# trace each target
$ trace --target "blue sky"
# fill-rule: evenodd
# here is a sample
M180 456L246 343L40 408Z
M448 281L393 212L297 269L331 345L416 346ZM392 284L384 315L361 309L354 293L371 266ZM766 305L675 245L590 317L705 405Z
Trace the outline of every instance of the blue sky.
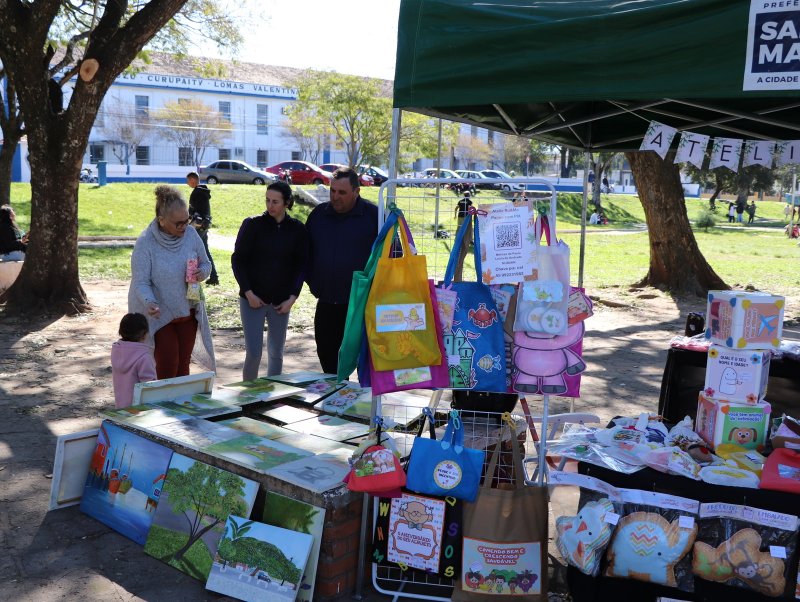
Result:
M236 56L243 61L302 68L311 68L390 79L394 74L397 34L397 22L400 0L272 0L226 0L234 5L233 9L243 20L242 32L246 42ZM216 56L207 46L192 50L190 54Z

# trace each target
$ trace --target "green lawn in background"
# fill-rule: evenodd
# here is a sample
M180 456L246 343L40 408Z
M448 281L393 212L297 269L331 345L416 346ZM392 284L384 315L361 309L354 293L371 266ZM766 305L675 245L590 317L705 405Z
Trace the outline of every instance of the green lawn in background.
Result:
M727 226L726 203L718 200L717 227L694 232L702 252L713 268L730 285L747 285L781 294L796 294L800 288L800 248L783 234L783 203L774 201L757 202L756 226L773 227L770 232L738 224ZM586 250L584 284L590 289L633 284L645 276L649 261L648 234L642 230L644 214L639 200L633 195L602 195L602 203L611 222L608 226L589 226ZM79 202L79 234L84 235L138 235L152 219L155 184L111 184L102 188L89 184L81 184ZM425 254L432 278L442 278L455 237L456 221L453 211L460 196L441 189L437 221L435 190L431 188L398 188L397 203L406 213L419 252ZM251 185L212 186L212 206L215 234L234 237L244 217L263 212L265 188ZM213 328L240 327L237 287L230 268L230 252L211 249L220 275L220 286L205 288ZM81 279L129 279L131 248L117 249L80 249L79 260ZM581 195L566 194L558 196L558 226L561 231L574 230L580 225ZM290 328L304 328L313 325L314 300L305 287L293 310ZM28 228L30 210L30 188L24 184L12 184L12 201L22 227ZM578 234L563 231L562 238L570 245L573 281L577 281L580 238ZM693 221L708 205L708 199L686 198L686 208ZM481 191L474 199L475 204L507 200L499 192ZM304 222L311 209L296 204L292 214ZM362 196L373 201L378 201L378 187L362 188ZM433 225L437 222L448 232L448 238L433 238ZM189 187L178 186L188 198ZM469 255L467 265L474 263Z

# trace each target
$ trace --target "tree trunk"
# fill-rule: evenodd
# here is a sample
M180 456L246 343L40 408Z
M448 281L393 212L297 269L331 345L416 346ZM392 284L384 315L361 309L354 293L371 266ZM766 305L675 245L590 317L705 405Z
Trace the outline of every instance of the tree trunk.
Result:
M687 214L683 190L679 175L679 167L673 163L672 152L663 160L653 151L626 153L645 215L649 233L650 253L650 264L648 273L641 283L677 293L686 293L704 296L708 290L729 288L707 263L697 245Z
M0 149L0 205L11 204L10 190L12 166L14 157L19 141L19 137L15 137L14 132L4 133L3 143Z
M180 561L184 555L192 546L195 542L202 538L202 536L222 521L216 520L199 531L193 536L189 538L185 545L175 552L173 559L177 561Z

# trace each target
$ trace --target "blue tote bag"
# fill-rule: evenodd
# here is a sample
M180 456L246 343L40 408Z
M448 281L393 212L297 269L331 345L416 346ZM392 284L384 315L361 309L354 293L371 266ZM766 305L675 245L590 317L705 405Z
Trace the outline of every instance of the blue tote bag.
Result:
M458 411L452 410L442 440L417 437L414 441L407 470L407 488L418 493L442 497L450 497L471 502L475 500L478 492L485 456L485 451L464 447L464 429ZM425 419L433 420L430 410L426 408Z
M459 230L449 260L443 285L457 293L457 299L451 327L443 331L443 340L449 368L450 388L503 393L507 391L506 376L506 359L502 318L497 308L488 286L481 282L480 238L476 210L471 210L470 218L464 220ZM474 258L477 278L475 282L452 282L460 250L470 220L474 220Z

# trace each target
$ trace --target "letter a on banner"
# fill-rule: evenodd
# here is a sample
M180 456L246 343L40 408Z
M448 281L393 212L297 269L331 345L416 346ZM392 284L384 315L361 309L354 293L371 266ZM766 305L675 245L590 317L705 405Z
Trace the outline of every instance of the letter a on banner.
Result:
M686 131L683 131L681 136L676 153L674 163L679 163L688 162L701 169L705 152L709 140L709 136Z
M777 143L777 150L776 152L777 158L776 162L777 166L781 166L800 163L800 140L792 140L790 141L782 141Z
M726 167L732 171L737 173L741 154L743 140L730 138L715 138L712 147L709 168L712 169L719 167Z
M653 150L663 159L668 151L677 130L669 126L652 120L649 125L640 147L640 151Z
M752 165L761 165L771 169L772 165L773 155L775 148L775 141L761 141L747 140L744 144L744 152L743 156L742 167L746 167Z

